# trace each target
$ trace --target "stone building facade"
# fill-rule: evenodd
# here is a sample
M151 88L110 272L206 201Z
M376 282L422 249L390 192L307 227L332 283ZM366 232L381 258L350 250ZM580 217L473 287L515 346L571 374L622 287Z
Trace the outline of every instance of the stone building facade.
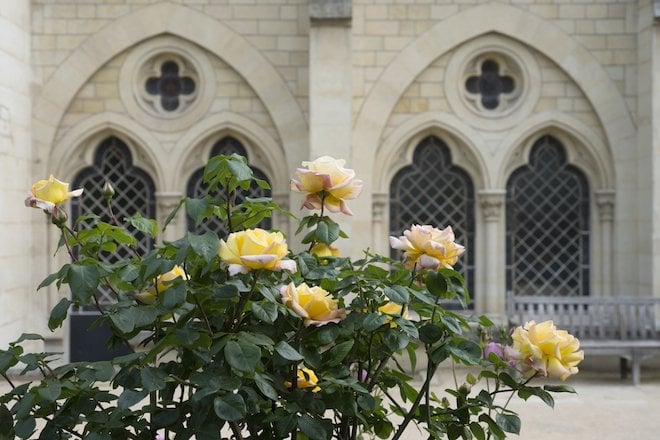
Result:
M213 151L240 148L273 187L273 199L296 212L301 198L288 192L288 182L299 163L325 154L344 159L365 183L362 196L351 204L354 217L338 219L352 238L341 243L343 254L359 254L364 247L388 254L388 234L399 234L412 222L454 226L469 252L461 267L474 294L476 312L503 317L506 291L547 295L660 295L660 200L660 133L657 126L660 95L660 10L653 0L234 0L4 0L0 6L0 183L2 199L0 264L4 288L0 293L5 309L0 325L5 343L24 331L48 333L41 323L64 292L46 288L34 293L41 279L67 261L64 254L54 254L58 238L39 211L22 208L30 183L53 174L64 181L93 183L105 173L120 179L133 207L162 220L195 183L193 177ZM161 239L176 238L188 227L184 216L179 216ZM51 335L51 344L69 349L68 328ZM277 217L273 224L293 237L293 225ZM90 207L84 204L72 207L74 216Z

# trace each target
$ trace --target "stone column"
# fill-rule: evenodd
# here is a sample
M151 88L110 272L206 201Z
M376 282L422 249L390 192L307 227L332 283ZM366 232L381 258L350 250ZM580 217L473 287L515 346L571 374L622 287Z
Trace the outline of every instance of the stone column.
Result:
M389 231L386 228L387 223L386 218L387 214L386 209L388 207L389 197L389 193L374 193L372 200L372 243L374 243L374 252L384 255L389 255L388 236Z
M598 210L598 216L600 224L601 268L601 292L603 296L612 296L612 277L613 270L612 259L612 249L613 236L612 236L614 216L615 190L597 190L595 193L595 199Z
M486 190L478 190L478 200L484 227L484 239L480 242L482 247L479 251L483 257L484 268L482 280L482 289L478 292L476 304L477 313L484 313L497 321L503 320L506 313L506 299L504 271L505 254L504 243L504 220L502 210L505 202L506 190Z
M164 232L161 232L166 220L170 214L176 207L184 196L182 192L155 192L156 202L156 219L158 222L160 241L164 240L173 241L179 239L185 233L186 227L186 221L185 206L182 206L178 213L170 222L167 226Z
M313 160L321 156L328 155L338 159L346 159L348 168L353 168L351 161L352 91L352 67L351 34L352 0L309 0L310 27L309 40L309 107L310 159ZM352 218L343 215L333 217L347 234L351 236ZM357 252L352 246L352 242L340 239L337 243L344 256Z

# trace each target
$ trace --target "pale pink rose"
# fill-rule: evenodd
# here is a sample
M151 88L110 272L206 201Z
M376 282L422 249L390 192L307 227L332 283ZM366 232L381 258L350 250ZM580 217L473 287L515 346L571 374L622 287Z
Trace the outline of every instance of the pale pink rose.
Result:
M459 256L466 250L462 245L455 243L455 237L451 225L442 230L436 228L430 225L412 225L410 229L405 231L403 236L398 237L390 236L390 243L392 248L404 251L404 263L408 268L416 267L422 269L427 269L452 268Z
M488 359L490 354L493 353L498 357L504 361L506 361L509 365L514 366L517 364L517 360L520 356L520 354L510 346L506 346L502 344L493 342L489 342L484 349L484 358Z
M341 321L346 315L345 309L338 308L337 301L325 290L317 286L309 287L305 282L297 286L293 283L281 287L280 291L282 302L295 313L304 319L304 325L307 326L311 325L320 326Z
M344 201L354 199L362 192L363 181L355 178L355 172L351 169L344 168L345 161L335 159L329 156L323 156L311 162L302 162L303 168L298 168L296 172L296 179L291 180L291 190L307 194L302 206L308 209L321 209L322 206L331 212L341 212L351 216L352 213Z

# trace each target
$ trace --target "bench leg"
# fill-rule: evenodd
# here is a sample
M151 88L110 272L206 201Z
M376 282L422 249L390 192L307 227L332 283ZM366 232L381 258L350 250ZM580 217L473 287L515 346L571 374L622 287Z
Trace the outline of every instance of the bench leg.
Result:
M632 377L633 385L639 385L641 381L641 356L633 354L631 361L632 365Z
M628 361L629 360L625 357L620 357L620 378L623 380L627 378L627 374L629 370Z

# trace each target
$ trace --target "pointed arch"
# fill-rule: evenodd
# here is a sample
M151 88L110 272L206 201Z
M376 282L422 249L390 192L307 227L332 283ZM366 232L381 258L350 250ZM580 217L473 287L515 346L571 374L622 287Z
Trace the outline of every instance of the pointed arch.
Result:
M172 34L198 44L226 62L240 74L253 89L267 108L284 145L288 147L287 163L290 170L295 169L298 159L307 155L305 139L301 134L307 132L305 119L299 106L284 80L265 56L240 35L221 22L193 9L171 3L158 3L141 8L114 21L89 37L64 61L44 84L41 93L35 100L34 113L35 125L39 128L36 132L37 156L47 157L61 120L69 104L78 91L98 69L115 56L141 41L162 34Z

